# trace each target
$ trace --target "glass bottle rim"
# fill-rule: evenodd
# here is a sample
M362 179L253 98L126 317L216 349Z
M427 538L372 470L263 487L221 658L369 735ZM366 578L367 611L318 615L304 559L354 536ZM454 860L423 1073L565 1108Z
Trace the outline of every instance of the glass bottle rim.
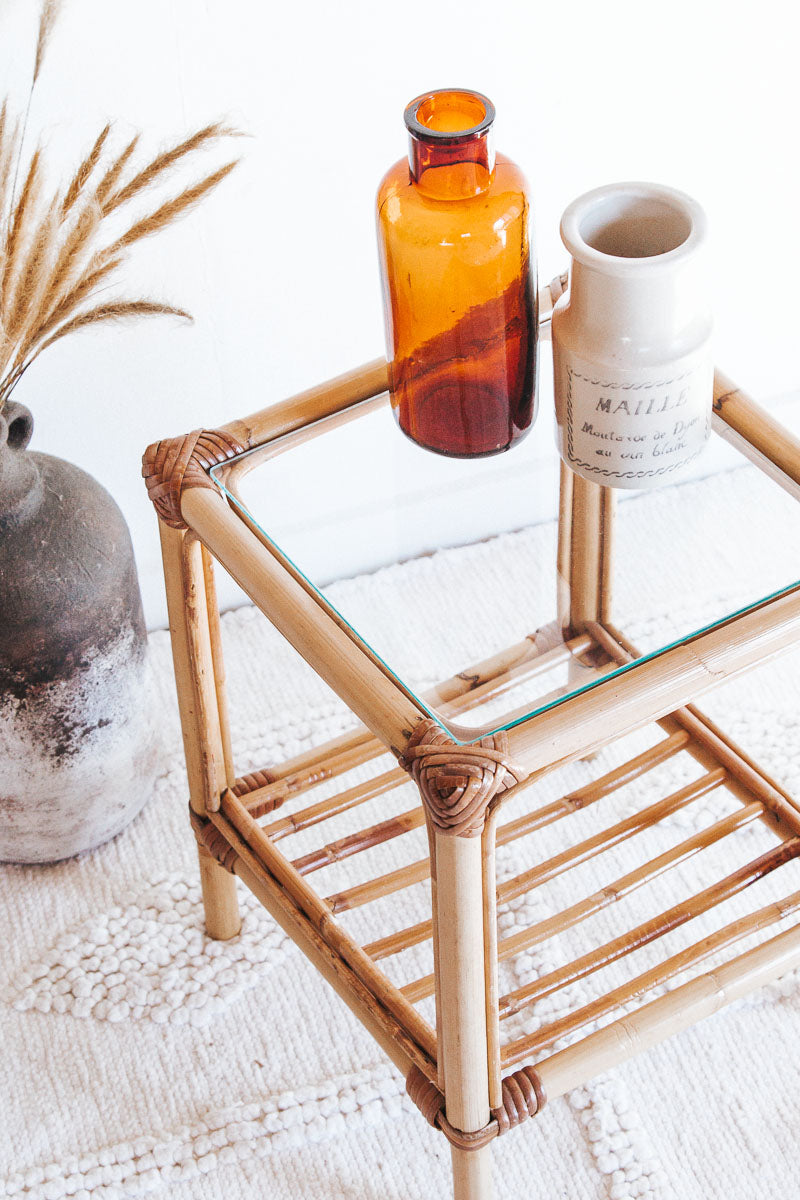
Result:
M404 119L407 128L412 137L422 140L434 141L441 145L456 145L485 135L494 122L496 111L491 101L484 95L472 89L458 88L444 88L423 93L412 100L405 108ZM443 96L462 97L470 101L478 103L483 109L483 116L477 123L464 129L454 130L441 130L432 128L419 119L418 112L425 104Z

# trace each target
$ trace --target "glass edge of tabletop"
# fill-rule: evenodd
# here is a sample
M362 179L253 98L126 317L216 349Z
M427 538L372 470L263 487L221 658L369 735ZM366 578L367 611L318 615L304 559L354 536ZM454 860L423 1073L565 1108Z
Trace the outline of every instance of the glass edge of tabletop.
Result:
M549 695L522 712L518 709L495 723L489 722L472 731L461 726L455 727L432 703L420 694L420 689L410 686L370 644L323 591L263 527L240 497L227 486L223 477L236 465L251 458L268 459L289 451L297 444L299 433L304 441L321 435L334 424L350 421L390 402L388 390L359 401L345 408L314 419L295 429L270 439L210 468L208 474L221 495L245 523L252 523L276 558L318 604L322 615L343 628L364 655L378 665L401 692L412 699L456 744L469 745L494 734L512 729L581 695L594 690L667 653L799 589L800 579L792 581L671 640L576 686L567 686L562 695ZM749 461L742 452L742 466ZM771 479L774 487L781 486Z

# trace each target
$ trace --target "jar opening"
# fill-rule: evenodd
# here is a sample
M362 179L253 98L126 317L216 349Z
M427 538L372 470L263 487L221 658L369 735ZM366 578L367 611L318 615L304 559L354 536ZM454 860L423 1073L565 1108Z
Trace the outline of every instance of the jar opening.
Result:
M494 107L486 97L476 92L456 89L442 89L418 97L409 104L405 111L405 123L410 133L415 137L430 138L449 142L473 138L485 134L493 122L495 114Z
M24 449L30 440L32 432L32 422L31 418L24 416L18 416L8 424L7 445L13 449Z
M609 256L628 259L651 258L671 252L684 244L694 230L690 213L667 197L618 192L603 197L591 206L579 222L578 231L586 245L598 252Z

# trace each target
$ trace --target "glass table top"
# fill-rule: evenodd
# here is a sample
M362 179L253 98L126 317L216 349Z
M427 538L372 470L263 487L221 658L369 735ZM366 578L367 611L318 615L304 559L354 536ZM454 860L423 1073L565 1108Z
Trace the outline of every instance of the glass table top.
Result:
M220 488L395 679L461 741L508 727L725 619L797 585L800 580L800 504L715 433L696 461L657 490L615 492L610 620L626 641L634 661L624 665L584 633L572 637L558 618L568 600L568 585L558 572L559 459L554 445L551 391L544 382L537 421L526 438L507 453L486 459L452 460L418 448L396 427L387 396L371 400L241 456L234 464L210 472ZM471 646L471 661L464 661L463 644Z

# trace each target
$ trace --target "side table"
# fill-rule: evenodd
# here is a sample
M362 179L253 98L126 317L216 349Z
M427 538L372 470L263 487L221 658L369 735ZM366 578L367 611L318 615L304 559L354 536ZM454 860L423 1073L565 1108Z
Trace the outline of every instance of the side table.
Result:
M146 450L143 470L160 522L174 661L208 933L217 939L235 936L239 928L235 876L247 885L355 1013L407 1080L407 1089L423 1116L450 1141L457 1200L490 1196L490 1143L599 1072L716 1011L721 1006L800 964L800 929L785 920L800 909L800 890L749 911L625 978L558 1020L506 1037L515 1017L569 986L633 955L800 857L800 805L691 703L711 687L800 641L800 582L795 578L639 651L615 622L611 595L614 494L562 470L552 619L421 693L403 653L413 662L413 629L390 651L371 643L369 631L314 583L283 538L262 527L242 488L257 465L266 473L367 420L389 427L386 362L380 360L223 428L161 441ZM233 763L212 563L217 559L355 716L353 731L278 764L239 777ZM503 965L548 939L558 939L602 910L617 913L624 898L691 859L697 868L695 890L642 921L620 920L614 935L523 986L503 992ZM715 378L714 430L762 470L765 486L800 498L800 444L719 373ZM631 870L614 869L614 851L712 791L726 794L726 814ZM542 805L537 785L547 774L646 726L652 733L647 747L579 789ZM498 909L567 872L577 872L573 902L507 938L498 933ZM631 781L655 779L658 766L683 755L693 763L694 778L665 797L657 789L628 816L614 815L615 798ZM542 858L533 836L527 870L496 885L496 849L558 823L562 848ZM770 833L767 850L720 875L706 864L707 852L755 821ZM332 892L314 884L333 863L368 860L375 847L396 849L396 866ZM607 854L609 884L587 895L581 889L580 864ZM391 899L416 887L421 901L417 921L396 926ZM432 968L403 982L401 964L429 952ZM577 813L603 811L603 823L584 837ZM411 777L419 798L409 809L393 800ZM315 847L298 856L287 849L308 829ZM347 773L381 761L385 768L353 783ZM415 832L427 834L427 854L407 852ZM285 483L277 483L268 509L277 514ZM452 473L440 488L446 498L455 495ZM385 815L363 823L370 803ZM430 512L431 549L441 537ZM433 460L430 470L466 471ZM398 522L401 543L409 522Z

